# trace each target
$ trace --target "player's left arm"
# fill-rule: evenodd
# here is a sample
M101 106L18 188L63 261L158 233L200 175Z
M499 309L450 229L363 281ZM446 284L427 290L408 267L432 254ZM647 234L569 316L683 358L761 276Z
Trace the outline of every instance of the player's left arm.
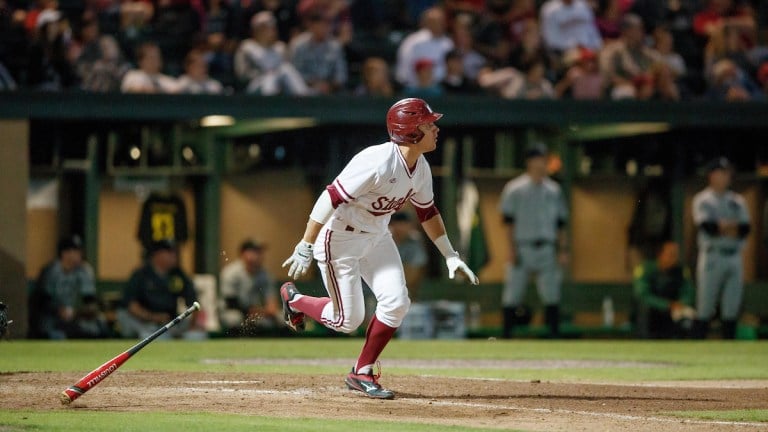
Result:
M737 235L741 240L747 237L751 230L751 226L749 214L746 204L740 196L738 201L739 207L739 217L737 223Z
M445 258L449 273L449 278L454 279L456 270L461 270L469 279L472 284L477 285L479 280L472 270L466 265L452 245L448 238L443 220L437 209L432 206L434 214L426 219L422 219L422 213L418 211L422 226L427 235Z

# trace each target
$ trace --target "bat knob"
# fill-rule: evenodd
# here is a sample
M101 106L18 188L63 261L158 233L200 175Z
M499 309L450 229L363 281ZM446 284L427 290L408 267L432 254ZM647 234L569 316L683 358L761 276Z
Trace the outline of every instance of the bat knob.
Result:
M63 391L60 395L60 400L63 405L69 405L72 401L72 400L68 394L67 395L66 391Z
M193 304L193 308L194 306L195 310L200 310L201 308L200 304L198 304L200 303L196 301Z

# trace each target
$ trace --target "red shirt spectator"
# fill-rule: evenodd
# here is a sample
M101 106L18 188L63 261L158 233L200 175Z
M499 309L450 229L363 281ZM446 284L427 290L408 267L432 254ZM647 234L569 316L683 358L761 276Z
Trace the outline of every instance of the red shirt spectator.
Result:
M734 0L710 0L707 8L698 13L694 16L693 27L695 33L700 36L707 37L716 29L725 24L730 24L737 25L746 29L753 29L755 24L751 9L745 5L735 4Z

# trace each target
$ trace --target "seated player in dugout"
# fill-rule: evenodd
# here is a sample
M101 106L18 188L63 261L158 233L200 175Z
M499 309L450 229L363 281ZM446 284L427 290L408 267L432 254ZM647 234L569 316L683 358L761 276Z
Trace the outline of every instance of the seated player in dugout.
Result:
M29 304L29 321L30 337L54 339L83 338L97 338L109 336L110 332L103 314L100 308L94 283L93 269L83 258L83 246L81 238L77 235L60 239L57 248L57 258L43 269L31 294Z
M220 290L224 305L221 317L222 325L228 335L236 336L240 335L244 336L272 332L283 325L277 290L272 276L264 267L264 262L266 246L260 242L249 239L241 243L239 258L228 264L221 270L220 281Z
M695 293L689 270L681 265L678 245L673 242L666 242L660 247L656 256L643 262L635 268L633 281L635 308L633 317L638 336L645 338L679 338L688 336L696 313L692 307Z
M457 271L463 272L471 283L478 284L478 279L462 260L447 237L443 221L434 202L431 170L423 154L436 150L439 129L434 123L443 116L434 112L423 99L409 98L396 102L388 111L386 119L390 141L368 147L355 155L336 178L319 197L311 211L303 237L283 266L289 266L288 274L295 279L306 273L314 257L317 261L329 297L313 297L301 294L291 282L284 284L280 291L286 323L293 330L303 330L305 315L337 332L352 333L365 319L365 310L362 283L363 279L377 298L376 312L369 322L362 351L345 380L346 387L373 398L392 399L395 393L379 384L380 373L372 372L380 355L407 314L410 304L402 262L388 227L391 215L410 202L414 208L425 232L445 258L449 277L453 279Z
M122 304L117 313L119 331L123 337L134 338L145 338L176 316L179 308L179 300L183 300L186 307L190 307L197 299L192 281L178 266L178 251L175 243L167 239L151 243L147 262L140 268L133 272L124 290ZM161 338L181 337L191 328L191 324L195 320L185 320L165 333Z

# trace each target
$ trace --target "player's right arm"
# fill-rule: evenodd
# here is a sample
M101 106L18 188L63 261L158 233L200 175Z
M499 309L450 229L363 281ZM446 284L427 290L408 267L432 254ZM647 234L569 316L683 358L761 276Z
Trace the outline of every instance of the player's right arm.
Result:
M296 279L305 274L311 264L313 255L313 245L318 236L321 229L330 218L334 211L335 207L330 194L326 189L320 196L316 202L309 217L302 239L296 246L292 255L283 263L282 267L289 267L288 271L288 275L294 279Z

